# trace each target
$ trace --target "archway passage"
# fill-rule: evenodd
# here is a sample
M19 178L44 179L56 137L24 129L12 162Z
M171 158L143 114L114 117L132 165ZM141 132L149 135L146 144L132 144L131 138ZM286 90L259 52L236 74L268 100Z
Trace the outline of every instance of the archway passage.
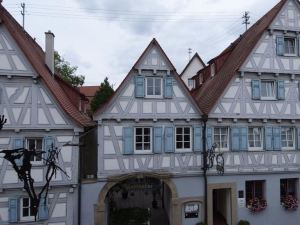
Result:
M171 191L167 184L160 179L151 177L133 177L121 181L115 184L108 192L105 199L107 214L107 225L166 225L170 224L169 219L171 215L171 202L172 196Z

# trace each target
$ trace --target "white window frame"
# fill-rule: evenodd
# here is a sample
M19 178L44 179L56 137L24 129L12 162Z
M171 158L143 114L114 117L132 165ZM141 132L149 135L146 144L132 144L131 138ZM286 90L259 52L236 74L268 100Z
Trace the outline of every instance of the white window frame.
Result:
M254 127L248 127L248 149L251 151L262 151L263 149L263 144L264 146L263 139L264 141L263 134L264 136L263 129L262 127L258 127L252 126ZM261 146L259 147L250 147L250 137L249 139L250 133L250 129L254 129L252 128L256 128L260 129L260 140ZM254 140L253 138L255 144L256 140L254 137ZM252 136L255 137L255 135Z
M261 80L261 89L260 93L261 97L261 100L276 100L277 98L277 84L275 80ZM274 96L262 96L262 83L264 82L272 82L274 85Z
M163 81L162 77L148 76L147 76L145 80L146 80L145 85L146 83L145 88L145 97L148 98L163 98ZM154 94L155 92L155 81L156 79L160 79L161 87L160 85L161 90L160 95L154 95L156 94L152 95L148 94L148 79L153 79L153 84Z
M295 150L295 129L296 128L292 127L285 126L287 127L281 127L281 135L280 133L281 137L281 146L282 150ZM292 135L293 141L292 139L293 146L291 147L283 147L282 144L282 132L284 128L285 130L285 128L289 129L290 128L292 129ZM285 132L286 137L287 137L287 133ZM288 141L290 141L289 139Z
M43 151L43 138L39 137L30 137L26 138L26 149L30 150L29 147L29 140L41 140L42 144L42 149L35 149L38 150ZM34 160L31 160L32 165L42 165L43 163L43 154L41 154L41 158L42 156L41 160L36 160L36 156L32 156L34 157ZM35 144L36 146L36 143Z
M284 36L284 56L297 56L297 38L292 36ZM295 48L294 51L296 53L286 53L286 51L285 44L287 39L293 39L294 41L294 45L295 43L294 48Z
M190 152L192 151L193 139L192 130L190 126L186 126L182 125L184 126L176 126L175 129L175 151L178 152ZM191 131L189 133L190 135L190 148L184 148L184 130L186 128L187 128ZM183 134L181 134L183 137L182 141L181 141L183 144L183 148L177 148L177 128L182 128L183 130Z
M214 143L216 143L215 140L215 129L219 129L226 128L227 132L227 148L222 148L221 145L220 147L218 142L217 144L217 148L215 149L222 151L229 151L229 127L225 126L227 127L218 126L216 127L214 127L213 130L213 137ZM220 139L221 141L221 136L223 135L219 134L220 135Z
M148 154L152 153L152 145L153 147L152 140L153 142L152 133L152 127L146 126L140 126L138 127L134 127L134 153L137 154ZM137 150L136 147L136 129L138 128L143 128L141 129L149 128L150 130L150 149L148 150ZM143 140L144 135L144 130L143 133L142 137ZM142 144L143 143L145 142L142 140Z
M31 211L30 207L32 203L31 202L30 198L28 197L24 197L20 198L20 221L34 221L35 217L34 219L34 215L31 215ZM24 199L28 199L29 203L29 207L25 207L28 208L29 212L28 210L30 216L24 216L23 214L23 210L24 206L23 205L23 201Z

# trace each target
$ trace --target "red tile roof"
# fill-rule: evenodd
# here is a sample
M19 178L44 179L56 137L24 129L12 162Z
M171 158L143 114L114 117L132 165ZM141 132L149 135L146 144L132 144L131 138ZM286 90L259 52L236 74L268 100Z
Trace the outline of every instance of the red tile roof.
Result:
M221 61L216 66L216 75L210 78L206 78L204 84L199 87L191 92L202 112L208 115L224 91L226 87L234 77L236 72L240 68L259 40L264 32L270 25L283 6L288 0L282 0L259 20L249 29L218 56L210 61L210 63ZM209 66L203 69L204 70L209 70Z
M63 89L60 84L59 80L56 76L52 76L52 75L48 68L45 64L44 57L45 59L45 54L42 49L33 39L18 23L8 12L0 3L0 18L2 22L16 42L40 77L45 84L52 93L55 98L64 111L80 126L84 127L93 126L94 122L87 116L79 111L77 107L73 104L70 98Z
M79 87L80 94L81 92L84 95L90 100L94 97L96 93L99 89L99 86L81 86L83 87Z

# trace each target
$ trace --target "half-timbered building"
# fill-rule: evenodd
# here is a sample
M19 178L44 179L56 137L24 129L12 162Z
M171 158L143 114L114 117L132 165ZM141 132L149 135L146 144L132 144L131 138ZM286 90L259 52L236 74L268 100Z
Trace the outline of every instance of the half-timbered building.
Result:
M29 224L58 225L77 224L78 218L78 185L79 141L80 133L93 124L89 118L82 113L85 99L79 92L54 74L54 35L50 32L46 32L46 48L45 52L15 20L0 3L0 114L4 115L7 121L0 133L0 149L8 149L25 148L30 150L34 149L46 152L53 146L60 149L58 164L66 173L58 171L53 181L47 198L40 201L46 204L41 207L35 223L31 208L31 202L23 188L23 184L9 162L0 157L0 224ZM32 165L31 173L37 193L45 183L45 164L43 155L33 157L31 161ZM23 160L18 160L18 166Z
M298 225L300 216L296 201L299 197L300 147L300 104L299 100L300 76L300 40L299 36L300 26L300 8L299 1L293 0L282 0L218 56L211 60L208 66L198 72L194 79L197 85L192 93L202 112L208 116L207 128L207 137L208 143L216 143L220 151L224 153L225 169L224 177L216 176L213 169L209 172L208 181L208 224L212 225L217 219L215 215L219 214L227 224L235 224L240 220L248 220L251 225L270 224L274 225L287 224Z

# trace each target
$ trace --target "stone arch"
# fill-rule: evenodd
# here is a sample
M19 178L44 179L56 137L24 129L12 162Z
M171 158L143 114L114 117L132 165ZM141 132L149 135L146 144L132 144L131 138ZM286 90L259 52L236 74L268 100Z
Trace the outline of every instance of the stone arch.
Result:
M98 198L97 205L95 205L94 212L94 217L95 225L105 225L105 199L108 193L112 187L121 182L131 178L141 177L149 177L159 179L165 183L169 188L171 192L171 202L172 202L179 197L178 196L176 186L171 179L170 174L163 173L143 172L135 172L137 173L133 173L117 176L113 176L108 178L107 182L101 190L98 196ZM171 214L173 214L173 209L171 209ZM170 220L170 224L172 225L172 223ZM170 217L172 220L172 215Z

